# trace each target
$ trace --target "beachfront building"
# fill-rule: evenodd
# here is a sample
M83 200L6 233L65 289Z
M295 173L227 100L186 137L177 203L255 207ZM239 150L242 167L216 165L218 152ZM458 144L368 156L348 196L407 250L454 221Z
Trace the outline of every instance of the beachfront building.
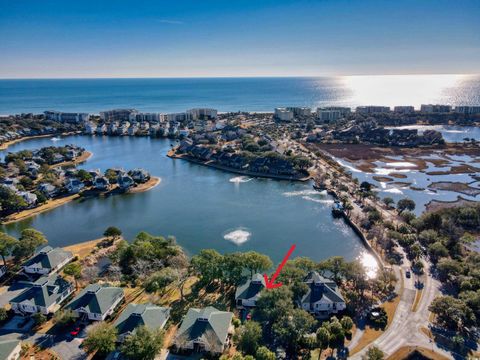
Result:
M170 316L170 308L162 307L149 303L145 304L129 304L119 317L114 324L118 333L117 342L123 342L126 337L135 333L136 329L141 326L145 326L151 330L163 329Z
M420 111L426 113L448 113L452 111L452 107L450 105L432 104L422 104L421 107Z
M105 111L100 112L100 118L103 122L107 122L109 123L115 121L121 122L130 120L132 116L134 116L139 113L138 112L137 110L133 109L115 109L111 110Z
M275 108L274 117L276 120L283 121L291 121L294 119L294 115L293 111L289 110L286 108Z
M371 106L360 106L356 108L356 112L360 114L369 114L382 113L386 113L390 112L390 107L382 106L375 106L369 105Z
M480 114L480 106L456 106L455 108L455 112L460 113L471 115L474 114Z
M126 190L135 185L135 183L131 176L129 176L126 172L122 172L118 174L118 179L117 181L120 188L120 189L125 190Z
M45 111L44 114L46 119L63 123L71 123L75 124L87 122L90 118L90 114L86 113L72 113L62 112L50 110L51 111Z
M191 120L213 120L217 118L217 111L216 109L208 108L193 108L195 109L190 109L186 111L187 117Z
M338 110L328 110L320 108L317 108L316 115L318 120L323 123L331 123L343 118L343 117L342 113Z
M346 303L335 282L322 276L315 271L310 272L305 280L305 283L309 288L307 292L301 300L300 305L306 311L319 318L324 318L329 316L329 315L338 313L346 308Z
M220 354L224 352L229 345L231 336L234 331L232 323L233 313L230 312L220 311L213 307L207 307L203 309L190 308L184 318L180 327L177 332L174 342L175 347L178 351L195 352L208 352L214 354Z
M67 281L57 274L55 274L48 276L43 276L36 280L32 285L10 301L11 308L16 313L21 315L39 313L46 315L54 313L59 309L61 303L73 293L74 289L73 284Z
M254 307L256 306L256 302L260 296L260 292L266 287L265 282L264 276L258 273L253 275L251 279L246 282L238 287L236 291L235 296L236 308L241 309Z
M132 113L130 116L130 122L140 122L157 123L162 121L162 114L158 113Z
M307 107L287 107L286 109L293 112L294 117L306 117L311 116L311 108Z
M15 340L1 340L0 343L0 359L9 360L16 360L20 359L21 351L21 340L17 340L13 339Z
M37 253L23 264L23 271L27 274L39 274L43 275L52 274L56 272L62 268L67 264L73 259L73 255L71 252L63 250L62 248L53 248L47 245L37 251Z
M394 111L395 113L404 114L412 114L416 111L415 110L413 106L396 106L394 107Z
M99 321L103 321L110 315L111 315L124 299L124 292L122 288L106 286L102 286L98 284L90 284L77 295L72 301L67 304L65 308L73 311L75 315L83 320Z
M70 194L75 194L80 192L85 186L85 184L78 179L74 178L71 178L67 180L65 187Z

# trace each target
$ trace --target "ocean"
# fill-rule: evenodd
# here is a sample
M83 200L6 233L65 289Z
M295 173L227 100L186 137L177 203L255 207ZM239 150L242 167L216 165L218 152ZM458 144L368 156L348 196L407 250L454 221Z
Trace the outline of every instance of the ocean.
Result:
M263 78L162 78L124 79L72 79L0 80L0 111L2 115L26 112L40 113L46 110L78 111L94 113L113 108L134 108L146 112L176 112L195 107L213 107L222 112L233 111L246 111L271 112L275 107L288 106L307 106L313 108L320 106L335 105L341 106L376 105L392 106L399 105L413 105L418 107L423 103L440 103L454 105L480 105L480 75L386 75L382 76L305 77Z

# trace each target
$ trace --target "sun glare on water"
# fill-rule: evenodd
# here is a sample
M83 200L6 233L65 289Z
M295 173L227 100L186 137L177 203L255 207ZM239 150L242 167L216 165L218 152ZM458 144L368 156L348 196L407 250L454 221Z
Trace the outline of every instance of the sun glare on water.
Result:
M376 277L379 267L377 261L373 255L366 251L363 251L360 255L358 259L364 268L367 276L367 278L372 279Z

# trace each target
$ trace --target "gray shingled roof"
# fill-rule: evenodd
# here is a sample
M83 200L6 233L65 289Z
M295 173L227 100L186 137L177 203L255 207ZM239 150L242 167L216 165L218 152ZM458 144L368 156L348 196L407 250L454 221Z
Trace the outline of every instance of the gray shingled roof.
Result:
M315 303L320 300L324 297L329 300L333 302L345 302L344 298L339 291L337 286L335 282L322 276L315 271L310 272L305 281L305 283L309 286L309 290L304 296L301 301L303 303Z
M162 328L170 315L170 308L160 307L150 303L146 304L129 304L119 317L115 323L119 335L127 333L133 333L135 329L141 326L145 326L151 329L155 329Z
M13 350L17 347L20 342L20 340L2 340L4 341L0 341L0 359L7 359L11 354Z
M184 318L180 327L177 332L177 339L181 339L187 342L198 339L210 344L212 346L222 346L228 334L228 331L234 314L230 312L220 311L213 307L207 307L203 309L190 308ZM218 344L211 344L214 339Z
M28 267L34 266L37 267L52 269L56 267L61 263L70 258L73 258L73 254L71 252L63 250L62 248L53 248L49 246L46 246L37 251L35 255L24 263L23 266Z
M106 286L101 286L97 284L91 284L84 289L70 302L66 305L66 309L77 310L80 308L85 308L90 313L103 314L107 312L115 301L120 297L122 297L124 293L122 288Z
M258 293L265 288L265 281L264 276L258 273L254 274L252 278L243 284L238 287L235 294L235 299L247 299L258 298Z
M31 287L25 290L17 296L12 299L9 303L20 303L37 306L48 307L56 302L61 297L62 293L70 287L72 283L70 283L57 274L49 276L43 276L33 283Z

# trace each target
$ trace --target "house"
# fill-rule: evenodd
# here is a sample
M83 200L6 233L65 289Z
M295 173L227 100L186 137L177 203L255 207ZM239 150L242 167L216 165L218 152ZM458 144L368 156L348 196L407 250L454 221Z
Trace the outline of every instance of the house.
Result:
M33 207L37 202L37 195L33 193L26 191L19 191L18 194L20 196L24 199L27 204L28 207Z
M174 342L176 349L180 351L208 352L212 353L221 354L229 346L230 338L233 333L233 328L232 323L233 313L230 312L220 311L213 307L207 307L203 309L190 308L184 318L180 327L177 332Z
M102 321L112 314L124 298L124 292L122 288L107 286L102 286L98 284L90 284L77 295L72 301L67 304L65 308L73 311L77 317L94 321Z
M46 246L37 251L37 252L33 257L26 261L23 265L24 272L28 274L40 274L45 275L50 273L54 273L62 268L73 259L73 254L60 248L53 248L49 246Z
M93 186L98 190L108 190L110 184L107 178L103 176L96 176L93 182Z
M335 282L322 276L315 271L311 271L308 275L305 281L306 284L309 288L307 292L301 300L301 307L313 315L320 318L328 317L329 315L338 313L346 308L346 303L337 286Z
M134 181L137 182L143 183L148 181L150 178L150 174L146 170L139 168L138 168L129 172L129 174Z
M17 340L13 339L15 340L4 340L0 341L0 359L9 360L15 360L20 359L21 347L21 340Z
M48 276L43 276L36 280L32 285L10 301L12 309L18 314L29 314L40 313L47 315L56 312L59 308L61 303L73 293L74 289L73 284L67 281L57 274L55 274Z
M125 190L135 185L135 183L133 179L127 174L123 172L118 175L118 184L121 189Z
M244 308L255 307L261 291L265 288L265 281L264 276L258 273L254 274L252 278L243 284L238 287L235 294L235 299L237 308L242 309Z
M38 190L48 198L52 198L56 196L58 194L58 190L54 185L47 183L42 183L38 186Z
M65 187L69 193L74 194L78 193L86 186L81 181L75 178L69 178L67 182Z
M129 304L119 317L114 324L118 332L118 341L121 342L129 335L133 334L139 326L145 326L152 330L155 329L163 329L170 315L170 309L165 307L160 307L150 303L146 304Z

